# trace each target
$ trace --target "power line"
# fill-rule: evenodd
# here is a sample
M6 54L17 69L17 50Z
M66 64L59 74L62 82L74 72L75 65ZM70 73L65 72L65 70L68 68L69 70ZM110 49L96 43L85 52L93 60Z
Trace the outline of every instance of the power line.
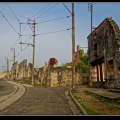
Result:
M19 38L14 42L13 46L15 46L17 42L19 39Z
M36 34L36 35L49 34L59 32L66 31L71 29L73 28L68 28L70 29L61 30L52 32L46 33ZM29 45L27 46L19 52L16 56L16 57L24 50L28 47L29 47ZM32 38L30 36L30 38L28 40ZM31 36L32 36L32 35L31 34Z
M41 12L51 4L51 3L45 7L34 15L30 18L30 19L37 15L37 14Z
M56 31L45 33L35 34L38 35L48 34L55 33L65 31L72 29L73 28L69 28L67 29ZM32 35L20 35L23 36L34 36Z
M4 14L5 14L15 19L15 18L7 13L4 12Z
M70 13L71 15L72 13L71 12L64 3L63 4Z
M27 25L25 25L22 31L23 32L27 29ZM20 30L21 28L21 24L23 23L20 23Z
M35 18L37 18L44 14L48 11L55 7L55 6L59 4L58 2L57 4L50 8L46 11L37 17Z
M21 17L27 19L26 17L16 14L16 15ZM4 10L8 11L9 13L10 11L4 8L0 7L1 8Z
M17 39L12 46L12 47L16 45L19 39ZM25 40L27 41L31 39L31 37L27 39ZM17 50L21 47L18 46L16 50L17 53ZM10 50L7 55L8 57L10 54Z
M31 27L29 22L27 22L29 27L30 27L33 32L33 29Z
M34 36L32 35L20 35L23 36Z
M9 8L15 17L18 21L20 24L20 22L12 10L8 4L6 3Z
M1 10L0 12L5 19L8 23L14 30L18 35L20 34L15 30L15 29L5 17L2 13Z
M22 49L21 50L16 56L16 57L24 50L29 46L26 47ZM16 50L16 53L20 47L18 46ZM25 40L27 41L31 39L31 37L27 39Z
M66 16L68 17L63 17L55 19L45 21L41 22L38 22L38 24L41 23L49 22L62 19L72 17L70 16Z
M69 29L62 30L50 32L46 33L36 34L37 35L49 34L54 33L65 31L72 29L73 28L69 28Z
M29 47L29 45L27 46L19 52L16 56L16 57L24 50L28 47Z

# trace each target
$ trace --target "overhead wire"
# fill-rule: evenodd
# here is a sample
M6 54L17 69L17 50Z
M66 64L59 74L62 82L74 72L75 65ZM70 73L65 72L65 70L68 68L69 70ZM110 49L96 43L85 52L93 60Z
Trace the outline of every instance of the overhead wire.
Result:
M2 7L0 7L0 8L4 10L4 12L7 11L8 12L12 12ZM27 19L27 18L21 15L16 14L17 16Z
M67 10L68 10L71 15L72 13L71 12L64 3L63 4Z
M41 16L52 9L53 8L57 5L60 3L58 3L56 4L43 13L37 17L36 18L40 17Z
M5 12L3 13L9 16L14 19L17 19L7 13Z
M31 17L30 18L30 19L37 15L37 14L41 12L51 4L50 2L49 4L38 12L34 15Z
M67 17L63 17L50 20L39 22L38 23L38 24L41 23L49 22L57 20L63 19L71 17L72 16L65 16Z
M71 29L73 28L69 28L67 29L56 31L46 33L36 34L37 35L49 34L54 33L66 31Z
M15 14L10 7L6 1L6 3L7 5L15 17L20 24L20 22L18 18L17 18Z
M38 35L49 34L54 33L66 31L71 29L73 28L68 28L70 29L67 29L56 31L45 33L35 34ZM66 16L68 17L63 17L50 20L39 22L40 23L50 22L53 21L66 18L69 18L71 16ZM9 22L4 16L1 11L0 11L2 15L10 25L14 30L15 30L18 35L23 36L27 36L25 35L21 35L21 33L19 33L13 28L15 27L12 27L12 26ZM46 13L60 3L57 3L57 4L53 6L40 15L35 18L37 18ZM43 9L37 13L33 16L31 18L35 16L49 6L51 3L48 5ZM29 46L29 45L23 49L18 53L16 57L24 50ZM16 16L16 18L20 24L21 24L19 20L17 18ZM26 35L29 36L33 36L31 35ZM12 12L14 15L14 16L16 15ZM20 46L18 46L17 51L19 47ZM32 37L28 38L31 39L31 38ZM16 43L17 42L13 43L16 44ZM8 3L7 5L9 6ZM24 28L23 31L25 28L24 26ZM11 11L12 11L12 10L11 9ZM27 26L26 25L26 27L27 27ZM30 27L30 26L29 25L29 27ZM20 29L21 29L21 28L20 27Z
M8 23L18 35L20 34L16 31L16 30L10 23L2 13L0 10L1 15L5 18L5 19Z
M7 3L6 3L9 8L19 23L20 23L20 21L15 14ZM13 18L13 17L8 14L9 16ZM11 24L11 27L15 30L12 26ZM19 36L19 38L21 34L20 32ZM16 45L17 40L15 43ZM21 27L20 26L20 28L21 28ZM20 41L20 38L19 39Z
M23 49L21 49L21 51L17 54L16 58L23 50L25 50L29 45ZM31 39L31 37L27 39L26 40L25 42Z
M51 3L50 3L46 6L45 7L31 17L30 17L30 19L37 15L38 13L42 12L44 9L46 9ZM26 24L23 29L25 31L26 28L27 28L27 24ZM32 31L33 31L30 25L28 24ZM25 36L25 35L21 35L21 32L20 32L20 36ZM20 25L20 31L21 31L21 25ZM27 35L27 36L30 36L30 35ZM21 23L21 24L23 24ZM21 37L20 37L21 38ZM21 46L22 46L22 45ZM22 48L21 48L22 49Z
M16 31L16 30L10 23L7 19L2 13L1 10L0 12L4 18L14 30L18 35L20 34ZM12 10L8 4L7 5L12 12L19 23L20 23L20 22ZM7 57L10 53L10 50L7 55ZM13 18L12 16L6 13L8 15ZM18 40L16 41L15 42L14 44L16 44ZM18 51L19 46L17 49Z

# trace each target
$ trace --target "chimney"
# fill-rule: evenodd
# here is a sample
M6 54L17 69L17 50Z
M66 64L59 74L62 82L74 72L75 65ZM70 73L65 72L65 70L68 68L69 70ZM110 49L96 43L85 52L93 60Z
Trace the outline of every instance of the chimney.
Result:
M77 51L80 51L80 47L81 46L77 45Z

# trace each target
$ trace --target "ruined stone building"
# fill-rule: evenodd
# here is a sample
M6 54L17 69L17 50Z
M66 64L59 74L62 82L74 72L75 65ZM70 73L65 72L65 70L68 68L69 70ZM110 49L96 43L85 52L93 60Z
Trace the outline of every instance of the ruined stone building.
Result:
M90 86L97 87L114 88L120 88L120 31L118 26L114 20L113 21L111 17L110 18L106 18L87 38L88 40L88 55L89 59L90 77Z
M52 87L63 86L67 86L72 85L72 67L68 67L66 66L64 67L58 66L58 61L54 58L50 58L48 62L45 62L45 65L43 67L39 68L34 68L34 83L37 84L44 85ZM32 67L33 67L31 63L28 63L27 65L27 59L25 59L21 62L19 64L17 60L13 65L11 69L12 73L11 71L11 77L12 75L11 80L13 80L18 81L24 83L32 83ZM81 78L80 74L82 74L78 71L77 70L75 77L76 75L75 83L76 85L81 84L81 79L79 78Z
M17 78L19 73L18 68L19 70L18 66L19 68L18 64L18 62L17 60L14 64L13 62L13 65L11 69L11 79L16 80L16 78Z
M52 63L54 64L51 64L51 60L50 62L51 58L48 62L45 62L45 66L39 70L40 83L51 87L64 86L68 86L72 85L72 70L71 66L70 68L66 66L67 67L64 67L58 66L58 61L54 58L53 62L54 61L57 61ZM81 84L81 80L80 77L81 79L80 72L78 71L76 72L76 76L75 83L76 85Z
M27 71L27 59L23 60L20 64L19 62L19 66L18 73L19 71L17 79L25 79L23 78L27 76L26 69Z

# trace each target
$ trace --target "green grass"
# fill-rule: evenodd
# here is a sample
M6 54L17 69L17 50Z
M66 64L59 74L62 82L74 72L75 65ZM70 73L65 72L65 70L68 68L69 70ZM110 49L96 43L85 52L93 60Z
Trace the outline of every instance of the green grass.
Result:
M95 112L96 111L89 109L91 108L86 107L85 104L81 104L83 108L84 108L88 115L101 115L99 113Z
M71 91L76 100L77 100L87 113L89 115L100 115L100 114L89 108L84 104L84 102L81 97L76 96L73 94L77 92L74 90L73 90Z
M108 98L105 98L101 96L95 94L87 91L83 91L84 93L95 98L96 100L97 98L100 102L107 103L113 103L120 104L120 100L118 98L117 100L115 99L112 100ZM100 115L100 113L96 113L95 110L93 110L87 107L84 102L82 98L78 96L76 96L73 94L78 92L77 91L73 90L71 91L76 100L78 101L87 113L89 115ZM113 107L110 107L110 109L113 109Z
M91 96L97 99L102 102L109 103L116 103L120 104L120 100L116 99L112 99L106 98L103 97L90 92L86 91L83 92L86 93L86 94Z

